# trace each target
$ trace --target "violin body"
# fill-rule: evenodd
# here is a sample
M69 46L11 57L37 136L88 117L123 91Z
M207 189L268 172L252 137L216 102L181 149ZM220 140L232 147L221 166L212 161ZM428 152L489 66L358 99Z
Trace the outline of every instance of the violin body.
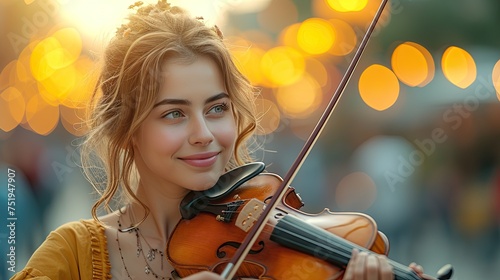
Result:
M275 231L283 217L293 216L294 219L311 226L314 232L318 227L326 235L313 242L325 244L330 242L330 237L340 238L349 244L357 245L379 254L388 254L388 245L387 238L377 230L376 222L368 216L360 213L333 213L326 209L319 214L309 214L298 210L304 205L293 188L289 187L279 205L274 209L267 224L236 273L236 278L281 279L341 279L352 248L348 246L346 260L336 264L319 248L307 253L276 242L281 235ZM255 209L270 199L282 182L281 178L275 174L263 173L251 179L216 203L225 204L236 201L240 203L234 212L224 218L212 213L201 212L190 220L182 219L177 225L168 241L166 257L181 278L205 270L221 273L247 234L245 226L251 227L253 223L258 217L242 208Z

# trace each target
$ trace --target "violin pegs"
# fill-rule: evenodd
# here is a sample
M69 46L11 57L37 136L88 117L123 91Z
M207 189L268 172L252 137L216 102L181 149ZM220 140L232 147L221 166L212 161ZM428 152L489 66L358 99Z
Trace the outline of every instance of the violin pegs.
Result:
M449 264L448 264L444 266L437 272L437 279L440 280L445 280L450 279L453 273L453 267Z

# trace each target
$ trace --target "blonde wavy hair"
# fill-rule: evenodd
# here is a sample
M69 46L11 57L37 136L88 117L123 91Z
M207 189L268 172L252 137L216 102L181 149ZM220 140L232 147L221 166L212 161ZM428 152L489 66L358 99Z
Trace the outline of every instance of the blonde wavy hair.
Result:
M255 90L235 65L228 49L224 43L222 34L216 26L210 27L205 24L202 18L195 18L180 8L172 6L164 0L160 0L157 4L144 5L140 1L128 7L136 11L128 16L128 23L121 26L105 50L97 84L93 92L89 122L89 131L82 148L82 158L84 173L100 196L92 208L92 217L98 221L97 212L102 206L110 212L112 203L118 198L128 198L138 202L146 210L145 219L149 213L149 208L136 197L134 188L137 182L138 176L134 163L134 151L132 147L132 138L153 107L159 90L161 66L164 62L174 58L190 62L201 56L209 57L216 63L223 76L224 84L233 104L233 112L237 125L238 135L233 153L226 170L239 166L252 160L249 151L249 140L256 128L257 122L254 108Z

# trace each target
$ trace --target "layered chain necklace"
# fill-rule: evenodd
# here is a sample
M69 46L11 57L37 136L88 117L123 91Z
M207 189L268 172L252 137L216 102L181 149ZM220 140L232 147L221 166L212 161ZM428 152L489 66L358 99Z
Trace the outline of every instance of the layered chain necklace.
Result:
M122 263L129 279L132 280L132 278L127 268L120 243L119 237L120 233L135 233L136 239L136 247L137 245L136 254L138 259L141 255L144 260L146 264L144 269L144 273L149 276L150 275L156 279L168 280L167 278L155 272L150 264L157 259L159 254L159 259L161 270L161 274L164 274L164 259L165 255L163 251L155 248L152 248L144 236L143 236L138 227L130 227L126 229L122 230L122 225L120 219L122 215L119 215L117 222L118 228L116 235L116 239ZM145 242L148 247L147 252L146 254L142 244L141 239ZM124 214L121 212L120 210L120 214Z

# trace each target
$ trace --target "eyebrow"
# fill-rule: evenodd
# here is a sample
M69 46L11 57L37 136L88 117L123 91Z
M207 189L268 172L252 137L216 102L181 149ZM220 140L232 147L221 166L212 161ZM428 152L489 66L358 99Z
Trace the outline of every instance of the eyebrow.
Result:
M161 105L189 105L193 104L189 101L184 99L163 99L154 105L153 108L154 108ZM226 92L222 92L220 93L210 97L205 100L205 104L221 99L225 98L229 98L229 96Z

